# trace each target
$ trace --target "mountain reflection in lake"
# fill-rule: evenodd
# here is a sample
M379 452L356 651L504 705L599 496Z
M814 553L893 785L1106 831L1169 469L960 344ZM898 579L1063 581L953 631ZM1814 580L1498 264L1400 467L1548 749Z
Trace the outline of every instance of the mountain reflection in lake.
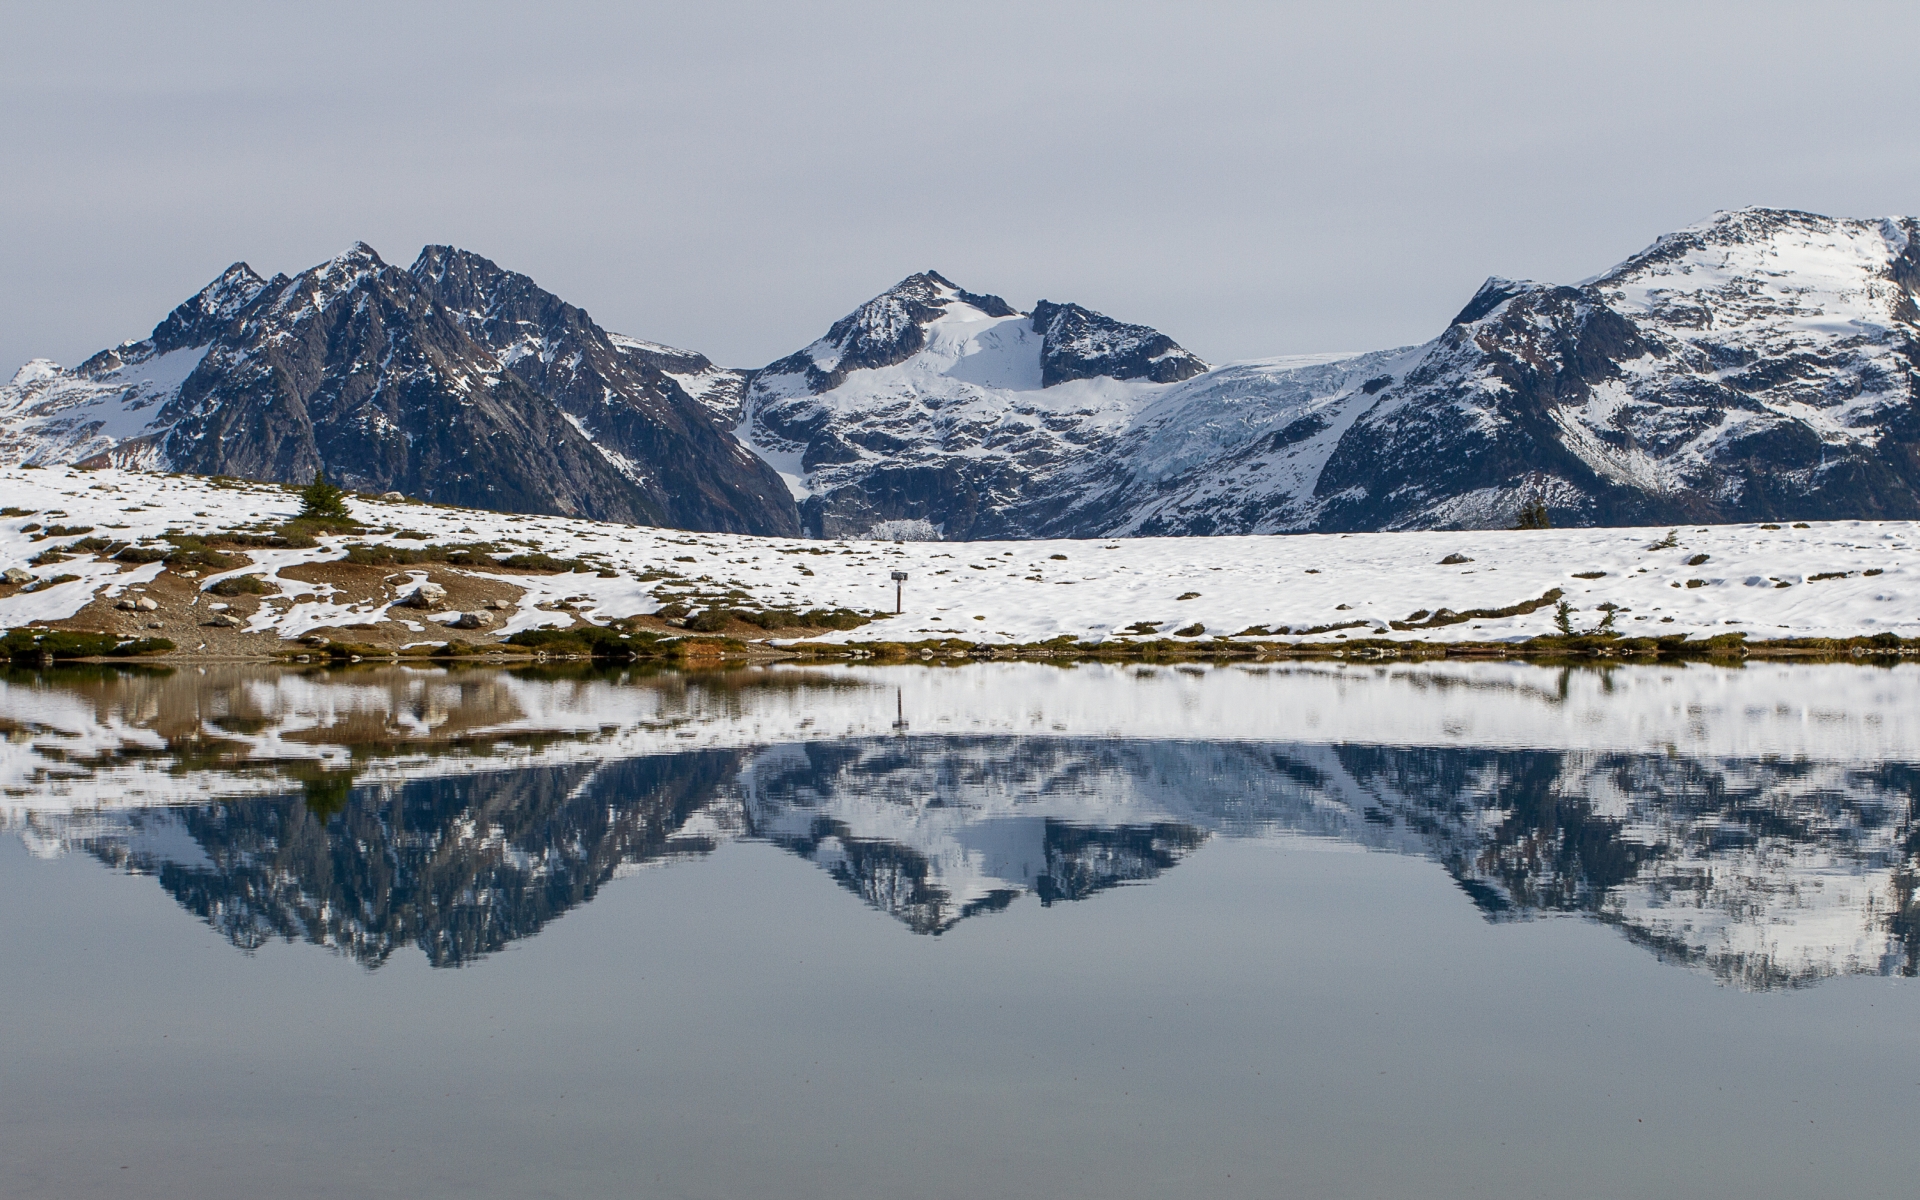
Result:
M1920 964L1919 842L1914 823L1920 753L1920 671L1838 667L1639 668L1577 673L1506 664L1180 669L1001 665L938 669L770 669L706 675L560 674L385 669L299 673L246 668L153 674L105 670L7 677L0 688L6 823L41 856L76 850L141 875L242 949L281 939L323 944L372 967L415 945L437 966L463 965L534 934L627 871L696 858L743 838L782 847L912 933L938 935L1025 901L1051 906L1162 878L1211 839L1318 839L1434 861L1488 921L1568 914L1604 923L1653 954L1747 989L1769 989L1845 974L1912 975Z

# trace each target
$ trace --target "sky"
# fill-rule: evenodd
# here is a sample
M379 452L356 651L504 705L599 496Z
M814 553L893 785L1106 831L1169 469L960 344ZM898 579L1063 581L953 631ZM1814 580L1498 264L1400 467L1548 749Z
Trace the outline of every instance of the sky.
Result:
M806 345L838 317L907 274L927 268L1026 308L1043 297L1162 329L1210 361L1386 347L1433 337L1489 274L1570 282L1598 273L1664 233L1730 207L1764 204L1858 217L1920 212L1920 135L1909 113L1920 5L1734 3L990 3L394 3L0 3L0 379L33 356L70 363L149 329L233 260L292 274L363 240L402 265L426 243L455 243L526 274L617 332L701 350L727 366L760 366Z

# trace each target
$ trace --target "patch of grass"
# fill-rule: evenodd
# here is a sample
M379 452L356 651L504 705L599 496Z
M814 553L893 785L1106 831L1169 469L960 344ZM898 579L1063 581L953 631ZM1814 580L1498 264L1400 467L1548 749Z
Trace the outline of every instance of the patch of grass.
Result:
M1176 597L1176 601L1183 601L1200 598L1201 594L1196 592L1188 592Z
M117 561L133 564L144 564L163 561L168 555L169 551L159 547L128 546L115 553L112 557Z
M557 573L584 573L596 571L595 567L579 559L565 559L542 553L523 553L509 556L498 561L500 566L522 570Z
M1198 622L1176 630L1174 636L1183 637L1195 637L1203 635L1206 631L1205 626Z
M166 564L177 568L186 567L210 570L224 570L243 565L243 560L237 556L223 553L212 548L201 538L189 536L177 536L167 538L176 548L165 555L163 560Z
M0 639L0 653L15 661L31 661L47 656L57 659L139 656L175 650L174 642L163 638L129 639L110 634L74 631L22 628L12 630Z
M623 633L607 627L587 625L566 629L540 629L520 631L506 638L507 644L521 648L556 655L632 661L647 658L671 658L677 653L674 642L651 632Z
M1421 610L1404 621L1390 621L1388 626L1397 631L1406 631L1418 628L1430 628L1456 624L1474 620L1502 619L1530 614L1542 608L1560 601L1564 593L1558 588L1550 590L1539 598L1497 608L1480 608L1457 612L1443 608L1430 615ZM1330 626L1323 630L1301 632L1322 632L1351 626Z
M1602 578L1606 576L1606 571L1590 571L1573 573L1572 577L1577 579L1588 580Z
M1807 577L1807 582L1814 582L1848 577L1852 572L1846 571L1836 571L1815 574ZM1690 580L1687 586L1691 587L1696 585Z
M346 549L346 561L363 565L387 566L426 563L444 563L455 566L488 567L499 565L492 554L499 548L491 543L466 543L462 544L432 544L416 548L389 545L349 544Z

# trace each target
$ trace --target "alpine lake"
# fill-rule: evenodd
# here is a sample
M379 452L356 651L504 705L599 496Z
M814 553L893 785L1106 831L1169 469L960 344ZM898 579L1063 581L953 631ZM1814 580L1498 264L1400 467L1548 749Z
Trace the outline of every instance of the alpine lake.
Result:
M657 673L579 667L81 667L0 673L0 1194L9 1197L1624 1197L1911 1196L1920 1185L1908 1157L1920 1081L1920 665L1573 666L1435 663L854 665Z

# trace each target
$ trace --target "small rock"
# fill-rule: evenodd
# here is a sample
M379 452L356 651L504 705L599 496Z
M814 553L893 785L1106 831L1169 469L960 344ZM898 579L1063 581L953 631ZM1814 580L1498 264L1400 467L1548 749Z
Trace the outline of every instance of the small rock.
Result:
M509 609L511 606L507 601L496 599L486 601L484 607L489 610L496 611L503 611Z
M150 598L145 596L140 596L133 602L138 609L151 612L157 610L159 606L157 602Z
M18 585L31 582L34 577L30 572L18 567L8 567L0 576L6 583Z
M1439 561L1439 565L1456 565L1474 562L1474 559L1457 553L1451 553Z
M216 613L204 624L211 627L232 628L238 628L244 624L240 618L229 613Z
M139 606L136 600L132 597L124 597L116 602L116 608L121 610L132 611L137 610Z
M443 586L429 582L423 582L404 599L399 602L402 606L418 609L430 609L438 607L444 602L447 593Z
M486 614L481 612L462 612L452 619L444 622L446 627L454 629L468 630L482 628L490 624L492 619Z
M379 498L386 501L400 502L406 499L403 493L396 491L389 491L381 494Z
M164 623L163 622L155 621L147 624L147 628L156 630L165 628Z
M230 605L224 602L216 602L209 605L210 611L217 612L223 612L229 609Z
M200 572L196 569L187 569L178 573L183 577L189 579L198 579Z

